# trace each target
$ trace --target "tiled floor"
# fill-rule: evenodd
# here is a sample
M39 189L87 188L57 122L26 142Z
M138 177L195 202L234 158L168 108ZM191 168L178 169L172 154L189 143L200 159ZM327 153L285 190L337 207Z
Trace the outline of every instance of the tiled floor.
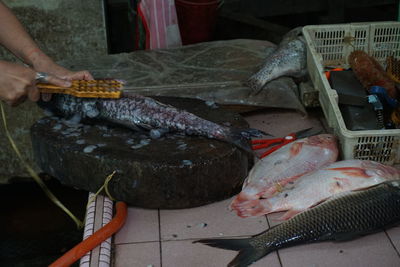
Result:
M192 244L194 240L205 238L232 237L244 237L256 234L276 224L273 219L277 214L266 217L242 219L227 209L231 199L198 208L178 210L147 210L136 208L129 208L128 217L125 225L116 235L114 241L114 267L126 267L130 266L139 267L202 267L225 266L238 252L218 249L199 244ZM330 242L302 245L284 249L271 253L251 266L267 266L271 267L280 266L288 267L317 266L365 267L370 266L400 266L400 227L396 227L387 231L367 236L351 241L338 243ZM261 129L277 137L312 126L316 131L324 129L320 113L311 113L306 117L292 111L272 110L260 112L245 116L251 127Z

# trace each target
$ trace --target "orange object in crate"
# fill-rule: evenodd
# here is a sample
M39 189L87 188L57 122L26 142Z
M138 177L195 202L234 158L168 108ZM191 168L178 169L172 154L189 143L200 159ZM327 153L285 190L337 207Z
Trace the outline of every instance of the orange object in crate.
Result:
M332 71L343 71L346 69L342 68L335 68L327 71L325 71L325 75L328 81L330 80L330 75Z
M62 87L46 83L39 83L36 85L41 93L59 93L72 95L77 97L98 98L120 98L122 91L124 83L122 81L109 79L103 80L73 80L71 87Z
M391 79L397 83L400 83L400 60L396 59L392 56L389 56L387 60L387 73Z

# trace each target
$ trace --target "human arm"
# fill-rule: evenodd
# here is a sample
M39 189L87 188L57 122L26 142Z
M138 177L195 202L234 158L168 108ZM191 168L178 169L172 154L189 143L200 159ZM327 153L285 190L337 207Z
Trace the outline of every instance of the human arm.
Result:
M37 100L39 93L35 85L36 72L44 72L48 74L47 82L60 86L70 86L68 80L83 79L89 80L93 78L89 72L85 71L73 72L62 67L57 64L41 50L25 30L22 25L8 7L6 7L0 0L0 43L25 63L32 68L25 67L15 63L10 63L4 61L0 62L0 98L10 104L14 105L19 102L22 97L27 96L33 101ZM14 90L10 93L8 90Z
M93 79L89 72L85 71L75 72L70 71L58 65L40 49L32 38L31 38L22 25L8 7L6 6L0 1L0 43L25 63L30 66L36 71L49 73L59 77L59 78L71 80L74 79Z

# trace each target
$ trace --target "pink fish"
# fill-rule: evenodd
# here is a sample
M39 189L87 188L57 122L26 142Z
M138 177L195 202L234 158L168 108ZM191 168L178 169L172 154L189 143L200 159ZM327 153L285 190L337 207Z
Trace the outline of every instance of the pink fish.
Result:
M367 188L388 180L400 179L400 170L374 161L352 160L345 160L333 163L313 172L303 176L290 186L286 187L274 197L260 200L257 206L242 212L243 217L257 216L282 211L288 211L278 220L286 220L301 212L322 202L331 197L340 193Z
M338 155L337 140L333 135L327 134L323 134L297 140L284 146L266 157L258 161L253 167L245 181L241 193L236 196L229 207L237 212L240 217L254 216L252 214L262 215L257 210L263 210L263 199L272 197L289 183L293 183L297 179L305 174L320 168L323 166L336 161Z

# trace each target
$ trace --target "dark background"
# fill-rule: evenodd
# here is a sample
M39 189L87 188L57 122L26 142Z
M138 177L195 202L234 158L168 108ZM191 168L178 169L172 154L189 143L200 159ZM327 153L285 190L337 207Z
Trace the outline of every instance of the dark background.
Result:
M213 36L213 40L222 40L242 38L266 40L279 43L281 36L291 28L308 25L374 21L398 21L398 0L353 0L349 1L339 0L267 0L226 0L220 9ZM138 0L105 0L106 11L109 53L131 52L135 49L136 5Z

